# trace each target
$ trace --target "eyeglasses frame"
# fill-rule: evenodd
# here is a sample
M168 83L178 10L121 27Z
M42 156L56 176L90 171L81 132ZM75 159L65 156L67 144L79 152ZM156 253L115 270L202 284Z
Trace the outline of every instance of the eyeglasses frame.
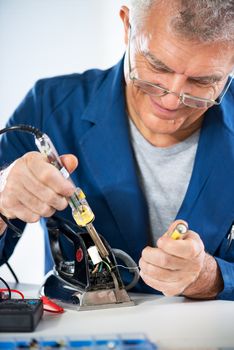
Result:
M134 83L135 82L143 83L152 87L154 87L162 91L162 94L158 95L154 94L155 96L162 97L168 94L172 94L178 97L181 103L191 108L202 108L202 109L211 107L214 105L220 105L225 94L230 86L234 76L234 72L233 70L230 76L229 75L230 80L226 85L221 93L221 94L216 98L220 100L218 101L211 99L202 98L188 94L184 93L179 94L168 89L164 88L157 84L137 78L132 74L133 72L131 65L130 52L131 30L131 26L129 26L129 34L127 50L128 52L128 62L129 76L130 80ZM183 99L188 98L195 101L207 102L207 104L209 103L210 105L206 107L201 107L189 106L191 105L185 103Z

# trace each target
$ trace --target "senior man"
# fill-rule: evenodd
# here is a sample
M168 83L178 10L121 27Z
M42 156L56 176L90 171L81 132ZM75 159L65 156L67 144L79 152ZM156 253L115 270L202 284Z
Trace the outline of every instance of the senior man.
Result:
M192 298L211 298L234 299L234 246L231 233L234 220L234 122L234 87L232 81L234 62L234 3L230 0L174 0L132 0L130 8L123 6L120 11L125 33L126 52L124 58L115 66L106 71L92 70L83 73L40 80L28 94L9 120L8 125L29 124L36 126L49 135L60 154L71 153L62 157L63 162L72 174L74 182L83 189L96 216L95 225L112 247L123 249L140 265L142 279L136 287L137 292L161 292L166 295L182 295ZM0 197L0 212L7 217L20 219L16 224L23 229L26 222L44 221L57 210L63 210L60 215L71 220L65 197L70 196L74 190L71 185L36 149L32 139L20 133L10 133L3 136L1 143L0 162L11 164L2 171L2 183ZM1 241L2 263L10 256L18 240L2 221L1 226ZM185 220L190 228L184 239L175 241L164 233L173 229L179 219ZM48 239L46 234L46 272L53 266Z

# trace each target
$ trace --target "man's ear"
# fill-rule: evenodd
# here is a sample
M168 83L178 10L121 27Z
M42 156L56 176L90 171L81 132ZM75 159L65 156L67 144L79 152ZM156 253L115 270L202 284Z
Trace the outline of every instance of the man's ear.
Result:
M128 44L129 32L129 25L130 27L129 18L129 8L125 6L122 6L120 10L120 13L119 13L123 23L124 27L124 41L126 45Z

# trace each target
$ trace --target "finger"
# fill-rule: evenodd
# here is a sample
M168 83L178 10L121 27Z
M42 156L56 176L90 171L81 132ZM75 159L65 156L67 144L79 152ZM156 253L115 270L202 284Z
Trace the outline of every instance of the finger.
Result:
M19 203L33 213L38 215L41 217L48 217L52 216L55 211L55 209L49 205L44 201L39 200L38 198L31 193L25 188L24 188L22 192L22 187L19 192L18 194L16 191L15 196L19 199Z
M27 155L24 160L25 160L27 167L35 178L40 182L46 186L50 188L55 192L63 196L67 197L71 196L74 192L74 188L73 184L69 181L65 179L58 169L51 164L46 162L44 158L39 158L34 156L33 152Z
M27 191L26 189L22 191L22 187L17 187L14 192L8 192L7 196L5 195L1 196L1 211L6 217L11 218L16 218L16 217L21 219L26 218L27 222L31 222L29 219L31 212L32 218L32 222L38 221L38 217L43 216L47 217L52 215L54 213L54 209L49 206L45 203L40 201L34 196ZM25 217L22 213L25 209L26 212Z
M73 189L69 192L74 193L74 186L69 181L65 180L56 168L46 162L44 157L38 152L31 152L16 161L8 174L6 183L1 194L1 207L4 213L8 217L13 218L17 217L28 222L33 222L38 221L39 217L42 216L48 217L54 213L55 209L62 210L67 206L67 201L63 196L58 194L46 185L41 182L37 179L38 174L43 173L43 169L50 167L50 171L60 178L62 183L60 189L64 183ZM22 215L23 208L25 208L26 213ZM39 164L39 170L37 167Z
M152 265L172 270L179 270L184 263L184 259L169 254L165 252L161 249L147 246L149 247L144 248L142 252L142 259L146 262Z
M158 248L148 247L146 247L142 252L142 259L146 262L152 265L164 268L170 270L177 270L184 269L184 271L190 271L191 269L191 263L183 258L177 257L169 254Z
M58 194L48 187L39 182L31 173L29 173L24 177L22 179L22 186L29 192L36 197L39 201L44 202L45 202L51 207L57 210L61 210L65 209L68 203L65 197L62 196Z
M182 294L185 288L184 281L173 282L167 281L168 282L162 281L160 281L156 279L144 274L140 271L140 275L141 277L148 286L152 287L152 288L162 292L164 295L169 296L173 296Z
M150 264L146 263L142 258L139 262L139 265L141 269L142 274L143 274L159 281L170 282L174 282L176 283L181 281L186 286L194 281L198 276L200 270L198 269L194 269L193 270L192 265L190 270L180 269L182 270L171 270L160 267Z
M36 214L22 206L19 205L15 210L14 213L16 217L17 218L27 223L35 223L39 221L40 219L40 215Z
M142 259L140 259L139 264L142 274L146 275L152 278L155 278L160 281L168 281L175 282L181 279L181 271L177 270L170 270L160 267L153 265L148 263Z
M9 207L13 207L14 198L23 204L25 203L27 208L33 209L30 204L36 205L35 206L33 211L38 213L36 208L41 206L41 202L45 203L54 208L58 210L63 210L67 205L67 200L62 196L53 191L53 190L39 181L33 174L27 166L27 161L19 159L16 164L14 168L12 168L11 172L5 186L4 196L12 199L12 205L9 201ZM44 159L41 155L34 152L31 156L35 157L37 162L42 162L42 168L45 163ZM45 210L43 209L38 211L42 216L50 214ZM35 196L38 200L39 198L40 202L36 202ZM29 196L31 192L31 200Z
M188 231L188 232L183 240L174 240L169 237L165 235L159 238L157 242L157 246L165 252L171 255L186 259L192 259L199 255L204 248L203 242L201 241L200 236L196 233L192 231Z
M60 158L63 164L68 171L70 173L71 173L77 168L78 164L78 160L74 155L70 154L68 154L60 156Z
M10 219L18 218L19 219L25 222L30 223L34 223L39 221L40 219L40 215L37 214L26 208L20 203L18 203L18 204L14 206L14 211L8 211L3 215Z
M0 217L0 236L4 233L7 227L7 225Z

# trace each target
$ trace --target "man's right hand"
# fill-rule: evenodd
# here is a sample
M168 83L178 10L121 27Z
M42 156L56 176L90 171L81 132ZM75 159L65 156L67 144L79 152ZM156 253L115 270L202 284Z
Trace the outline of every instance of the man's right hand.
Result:
M38 152L29 152L17 160L2 172L0 183L0 212L9 219L14 218L18 218L29 223L37 222L42 217L50 217L57 210L61 210L65 209L68 203L65 197L71 196L74 192L74 187L69 180L65 179L56 167L49 163L44 155ZM78 161L76 157L72 155L65 155L61 157L62 162L68 171L71 172L77 167ZM0 223L0 235L4 232L5 226Z

